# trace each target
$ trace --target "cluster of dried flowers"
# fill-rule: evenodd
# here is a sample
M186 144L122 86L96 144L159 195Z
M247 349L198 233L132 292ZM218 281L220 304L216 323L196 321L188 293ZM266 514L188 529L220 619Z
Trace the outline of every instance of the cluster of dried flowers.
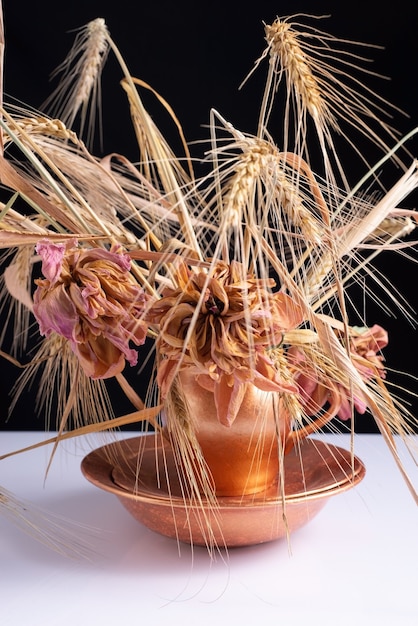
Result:
M297 396L306 416L316 416L328 402L334 407L328 417L352 418L352 402L359 413L365 413L367 405L363 398L350 395L349 380L345 384L316 368L318 347L305 349L300 345L286 345L286 334L293 330L293 337L298 337L297 329L306 321L302 308L281 290L274 291L275 280L266 281L251 275L245 276L239 264L219 261L210 273L201 269L193 271L183 261L172 275L173 286L163 288L160 297L151 298L130 273L131 262L128 255L112 249L75 247L73 242L62 243L40 243L35 248L42 259L42 273L46 278L36 280L33 312L38 322L41 335L48 336L56 332L68 341L86 375L92 378L110 378L123 371L126 360L132 366L137 364L137 353L129 344L143 345L149 327L156 332L156 349L159 356L157 380L163 398L168 396L176 374L185 369L195 376L197 384L213 392L220 422L231 427L248 383L262 390ZM349 335L351 360L364 381L385 377L380 351L387 345L387 333L376 325L372 328L350 328ZM278 349L282 351L282 359L277 359Z

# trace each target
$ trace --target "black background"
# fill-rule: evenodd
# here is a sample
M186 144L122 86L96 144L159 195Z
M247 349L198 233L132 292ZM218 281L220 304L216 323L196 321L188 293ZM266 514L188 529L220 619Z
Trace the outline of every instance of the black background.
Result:
M205 127L209 120L209 111L213 107L240 129L249 132L255 131L265 71L259 70L240 92L238 87L264 49L263 22L271 23L277 15L284 16L299 13L330 16L319 24L320 28L342 38L381 45L385 49L370 49L367 54L374 59L373 68L391 79L372 82L380 94L408 113L410 117L395 115L394 125L404 134L418 125L417 63L418 59L418 12L416 0L399 0L384 9L381 2L287 2L260 0L249 2L189 2L84 0L65 3L42 0L35 2L3 0L6 42L4 88L7 99L14 98L38 108L52 90L49 74L64 58L72 44L74 35L71 31L98 17L103 17L132 74L151 84L172 106L183 127L187 140L193 142L208 138ZM112 151L123 153L133 160L138 156L124 92L119 85L121 73L111 56L103 74L104 153ZM418 391L418 383L412 378L417 372L417 337L415 329L402 318L395 319L376 309L375 316L368 323L379 323L389 330L390 343L385 352L388 367L408 372L411 377L390 377L412 391ZM6 362L0 361L0 429L44 429L43 416L34 416L32 391L24 395L7 422L8 392L18 372ZM417 266L403 261L393 255L386 255L380 266L414 307L418 307L417 288ZM156 105L155 119L169 139L176 141L172 124ZM372 421L365 416L358 421L357 431L374 431ZM409 148L418 156L418 143L415 138ZM416 207L416 193L407 204ZM412 398L412 408L417 414L418 403Z

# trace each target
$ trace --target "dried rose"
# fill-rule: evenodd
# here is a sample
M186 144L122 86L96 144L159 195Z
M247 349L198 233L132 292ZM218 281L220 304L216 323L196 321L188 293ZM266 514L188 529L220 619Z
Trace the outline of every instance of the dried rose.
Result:
M366 327L359 328L355 327L350 328L350 357L354 366L360 374L364 381L379 377L384 379L385 373L383 362L383 358L378 352L388 344L388 334L381 326L375 325L370 328ZM288 354L296 371L295 378L299 387L301 402L307 415L312 416L318 413L325 404L330 401L331 386L326 374L320 372L313 362L309 362L304 352L298 348L291 347ZM353 396L348 387L337 380L333 380L333 403L337 407L336 414L341 420L347 420L351 418L353 404L358 414L364 414L367 409L367 405L362 398Z
M269 289L275 283L255 278L252 274L245 275L240 265L234 262L229 265L219 261L208 276L207 272L189 270L184 264L180 265L174 278L175 287L164 290L161 299L155 302L148 312L147 317L151 324L159 325L158 349L162 358L159 364L158 380L164 397L179 367L184 368L193 367L201 385L213 391L220 422L230 425L234 420L240 405L245 384L250 383L263 390L295 393L298 387L290 381L284 380L268 355L268 351L281 343L285 332L298 326L302 320L300 308L284 293L271 293Z
M38 244L36 249L42 260L42 272L45 278L36 280L37 288L34 294L34 312L42 335L48 336L54 331L68 340L86 374L92 378L108 378L122 372L126 360L132 365L137 364L137 351L129 347L130 341L139 346L144 343L147 327L142 317L146 296L130 271L131 265L130 258L115 246L110 250L99 248L88 249L78 248L75 241L63 244L43 241Z

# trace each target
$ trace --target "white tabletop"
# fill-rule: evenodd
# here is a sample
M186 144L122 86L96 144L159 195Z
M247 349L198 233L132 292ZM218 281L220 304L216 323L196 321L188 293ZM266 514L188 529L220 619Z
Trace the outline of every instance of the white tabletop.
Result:
M204 549L181 545L180 552L175 541L156 534L136 522L112 494L106 493L87 482L80 472L80 461L91 449L104 443L103 439L85 439L65 443L58 450L45 481L45 471L51 450L49 446L1 461L0 485L35 505L83 525L77 532L82 540L90 545L89 560L61 556L24 534L5 517L0 516L0 626L31 626L151 624L177 624L186 618L189 625L195 617L198 625L279 625L290 626L302 624L344 626L418 626L418 511L380 435L357 435L355 451L367 467L366 477L355 489L333 497L308 525L293 534L290 553L285 540L231 551L212 562ZM45 439L45 434L1 432L0 437L0 454ZM332 443L349 448L349 436L330 436ZM411 459L406 458L407 469L418 474Z

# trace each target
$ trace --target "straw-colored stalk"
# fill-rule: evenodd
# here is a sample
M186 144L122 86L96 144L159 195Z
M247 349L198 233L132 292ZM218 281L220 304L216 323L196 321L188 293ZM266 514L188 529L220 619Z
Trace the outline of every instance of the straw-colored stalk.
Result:
M321 243L323 233L317 220L305 205L296 181L292 181L285 169L287 155L281 153L274 145L269 142L254 138L245 140L242 146L242 152L238 157L232 176L225 186L222 211L223 215L223 223L227 229L236 227L249 223L254 225L261 222L258 218L258 206L252 207L257 200L256 193L260 180L266 186L273 187L272 195L283 213L292 225L300 230L302 237L312 244L317 244Z
M296 426L302 426L303 412L299 399L295 393L283 393L281 396L282 405L283 409L291 418L292 423ZM285 381L289 383L293 381L292 373L289 369L289 365L283 348L275 348L269 352L269 356L270 356L280 374L280 377Z
M44 105L44 109L53 103L53 110L60 119L68 126L72 126L80 109L82 111L81 124L82 131L85 125L90 102L92 102L90 123L94 121L95 108L99 104L100 94L100 82L101 74L109 49L109 36L105 21L101 18L97 18L80 29L69 53L65 60L57 67L52 76L62 75L58 88L52 93Z
M128 246L140 246L142 242L118 219L117 212L130 218L128 223L134 223L139 229L149 233L150 241L158 248L161 244L154 232L157 228L151 230L152 218L145 215L149 213L155 218L160 203L165 203L160 193L148 181L144 182L134 167L121 157L129 173L136 174L138 181L137 185L120 171L113 169L110 158L99 160L90 154L74 132L68 129L58 120L52 120L41 116L36 118L24 117L18 119L15 127L16 135L23 144L28 143L34 151L54 165L54 172L58 171L66 189L71 189L70 182L88 202L88 206L94 207L94 217L78 202L77 211L84 220L89 232L98 232L111 237ZM59 208L65 209L62 200L52 194L50 186L38 180L37 185ZM168 211L166 206L161 208L161 215L167 217ZM144 199L144 194L149 194L153 201Z
M13 328L13 334L14 340L11 347L11 354L15 356L19 355L26 349L29 332L29 326L31 322L32 301L31 292L33 257L33 246L21 246L17 250L13 257L11 262L4 270L0 282L1 286L0 291L0 302L4 303L0 310L5 311L5 304L8 308L4 325L0 335L0 341L2 345L10 323ZM6 255L3 255L2 262L6 261Z
M335 123L328 106L323 97L322 90L314 73L311 60L302 47L300 40L300 34L292 29L292 24L288 22L277 19L271 25L265 25L266 40L269 50L272 70L277 72L279 67L286 73L287 83L292 86L302 106L312 117L316 124Z
M397 241L411 234L415 230L416 225L410 217L402 217L398 218L394 217L386 217L382 221L373 232L369 234L362 246L365 247L370 247L380 245L385 242Z
M127 94L131 109L131 117L135 130L140 152L140 164L143 169L144 176L150 180L154 181L155 185L162 189L166 202L170 203L171 211L180 223L183 237L187 245L194 250L196 254L200 256L201 252L191 221L191 211L186 201L186 190L191 184L191 180L182 167L179 160L175 155L149 114L145 109L134 84L145 85L142 81L130 77L122 82L122 84ZM190 165L189 153L186 145L186 154ZM173 112L169 109L170 115L176 120ZM193 170L190 174L193 178Z
M206 545L210 553L222 546L217 545L213 537L214 524L216 520L218 506L209 472L195 433L196 427L190 412L187 401L180 385L175 378L164 404L165 434L169 439L171 444L182 491L184 499L190 503L192 514L197 515L202 534L205 538ZM205 513L204 500L210 513Z
M36 135L53 137L65 141L69 141L75 144L80 143L78 138L75 132L71 130L64 124L62 120L49 118L40 114L39 116L24 117L16 118L15 121L16 124L15 129L17 136L23 135L24 136L30 135L31 136ZM4 139L5 145L12 139L5 132ZM21 133L18 131L21 129Z
M410 167L405 173L358 224L350 224L350 228L346 228L338 244L338 255L340 259L348 255L367 238L372 235L384 220L391 216L392 212L396 210L399 204L418 187L418 161L414 161Z
M368 270L372 259L385 250L395 250L404 247L410 247L412 243L404 244L398 240L408 235L416 228L416 224L410 216L416 217L415 213L407 209L398 208L399 204L418 187L418 179L417 160L409 169L385 195L377 201L372 199L368 202L362 199L354 199L353 205L346 217L344 226L336 222L332 231L333 250L325 248L319 258L309 269L306 275L304 288L308 298L321 296L320 302L322 303L329 299L336 290L336 285L330 285L326 293L318 291L325 288L324 282L333 268L333 258L339 261L348 260L350 267L350 260L355 259L359 250L372 249L373 253L369 255L365 261L357 261L341 275L342 286L357 276L356 275ZM341 218L340 208L346 205L348 201L347 196L341 203L336 215Z
M80 559L90 559L93 555L89 543L97 531L82 524L50 512L30 502L18 498L3 487L0 487L0 515L10 519L19 529L51 549L67 558Z

